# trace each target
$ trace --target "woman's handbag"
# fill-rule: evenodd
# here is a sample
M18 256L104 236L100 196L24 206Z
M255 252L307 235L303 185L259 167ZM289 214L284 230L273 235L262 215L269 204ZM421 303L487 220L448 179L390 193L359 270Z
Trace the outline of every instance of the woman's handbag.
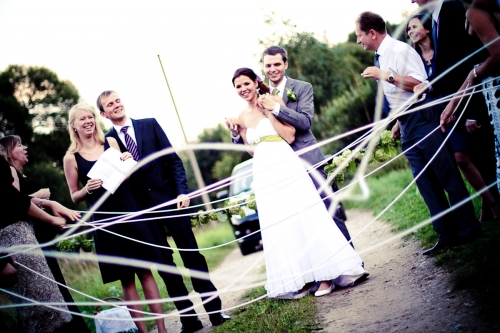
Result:
M96 333L110 333L133 332L137 332L138 330L126 306L122 306L114 307L110 309L99 311L100 306L96 306L94 313L95 319ZM115 297L107 297L102 300L104 301L112 299L123 301L121 298ZM115 318L120 320L101 319L103 318Z

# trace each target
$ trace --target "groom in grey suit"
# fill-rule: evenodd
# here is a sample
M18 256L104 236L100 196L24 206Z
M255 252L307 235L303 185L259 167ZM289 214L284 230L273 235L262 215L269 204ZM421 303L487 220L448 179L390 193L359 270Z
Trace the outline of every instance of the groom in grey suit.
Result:
M271 93L280 97L284 100L286 107L274 101L274 98L266 98L266 95L260 96L258 102L261 107L271 110L278 119L292 126L296 129L295 140L291 145L294 151L298 151L317 143L316 139L311 130L311 128L314 112L313 89L310 83L290 78L285 76L285 72L288 67L287 52L282 48L278 46L272 46L263 51L263 56L264 72L269 80ZM341 204L339 204L333 218L336 224L347 240L351 238L345 224L346 216ZM301 155L301 158L313 165L323 161L324 156L318 147ZM322 185L311 174L311 177L317 189ZM332 203L332 199L328 198L323 201L328 209ZM322 168L316 169L322 176L323 180L326 180L326 175ZM236 143L240 143L241 137L232 137ZM323 199L327 196L327 192L323 191L320 194Z

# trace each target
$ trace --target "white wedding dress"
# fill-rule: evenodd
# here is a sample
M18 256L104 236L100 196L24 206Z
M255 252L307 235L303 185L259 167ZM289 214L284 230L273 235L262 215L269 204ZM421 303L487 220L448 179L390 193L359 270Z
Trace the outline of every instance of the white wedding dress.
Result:
M248 144L257 143L254 155L253 170L255 192L265 256L267 280L266 289L271 298L297 291L309 282L333 280L336 285L346 286L351 284L365 273L362 267L362 260L346 240L330 216L303 163L286 141L272 142L260 142L260 138L278 134L268 118L261 120L255 128L248 128L246 136Z

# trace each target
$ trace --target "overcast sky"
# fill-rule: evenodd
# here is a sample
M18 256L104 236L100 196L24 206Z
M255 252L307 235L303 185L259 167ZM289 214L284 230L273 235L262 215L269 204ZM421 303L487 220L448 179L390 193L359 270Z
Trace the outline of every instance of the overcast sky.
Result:
M104 90L115 90L119 94L132 118L156 117L174 145L183 144L183 137L158 59L160 55L189 140L194 140L204 127L214 127L226 117L235 116L244 108L244 103L233 90L231 79L235 69L245 66L260 69L258 53L263 50L257 43L277 30L264 24L264 15L274 12L277 18L291 19L299 31L315 32L321 40L325 35L330 43L343 42L354 28L354 20L362 11L371 10L393 23L401 22L404 14L417 10L410 0L318 0L300 1L296 0L208 1L165 1L89 0L85 1L39 0L0 0L0 71L13 64L44 66L56 72L61 79L72 81L79 91L82 99L94 106L98 94Z

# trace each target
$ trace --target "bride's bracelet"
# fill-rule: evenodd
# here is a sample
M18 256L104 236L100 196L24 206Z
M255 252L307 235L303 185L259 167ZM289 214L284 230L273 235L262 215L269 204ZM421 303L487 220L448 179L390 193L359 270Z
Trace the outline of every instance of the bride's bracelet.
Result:
M44 203L46 200L44 199L40 199L39 204L38 202L38 206L41 210L45 210Z
M87 194L91 194L94 192L90 191L89 192L88 185L85 186Z

